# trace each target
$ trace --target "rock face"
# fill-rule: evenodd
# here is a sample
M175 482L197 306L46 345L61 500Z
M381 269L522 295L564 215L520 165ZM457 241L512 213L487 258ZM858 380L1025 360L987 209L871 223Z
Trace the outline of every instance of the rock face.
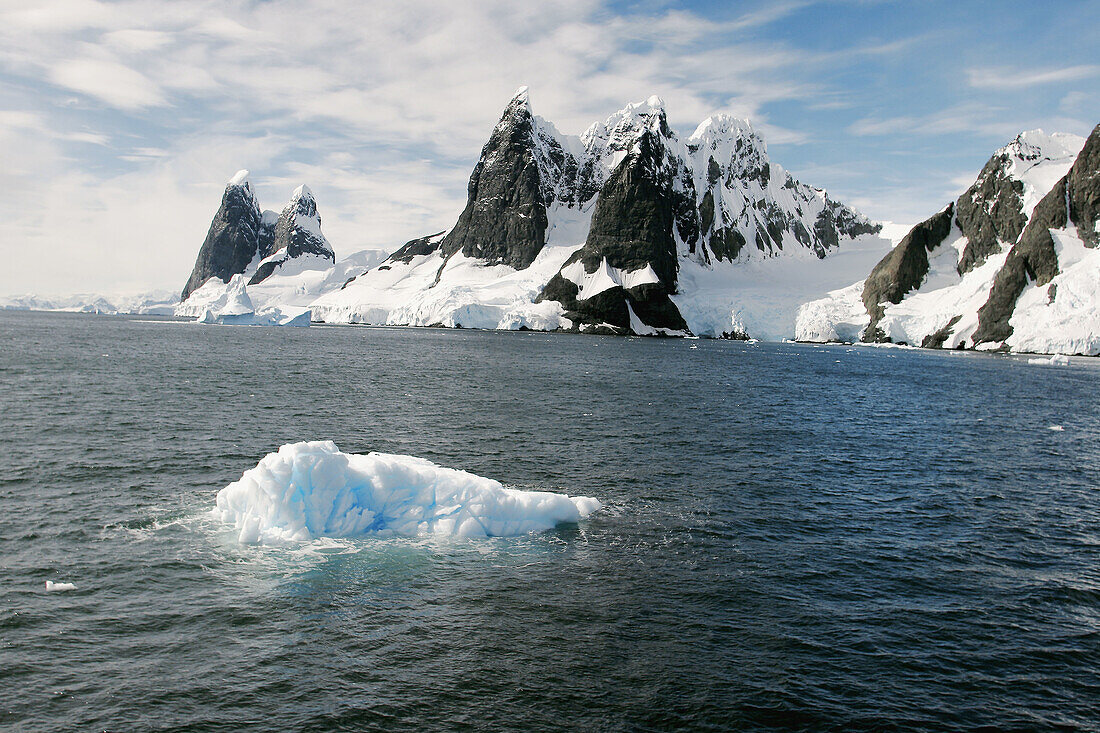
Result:
M1027 222L1023 199L1024 186L1021 180L1012 176L1013 158L1023 162L1038 161L1043 156L1040 149L1023 141L1020 136L1005 150L997 152L983 168L977 180L956 202L957 220L960 231L967 239L967 244L960 258L957 270L961 276L983 262L992 254L999 251L1002 243L1016 241Z
M213 276L227 283L233 275L243 273L257 255L264 226L246 169L235 174L226 186L220 206L211 224L204 242L200 250L193 270L181 294L181 300L186 300L191 293Z
M292 260L308 255L316 256L334 263L335 254L321 230L321 221L314 196L308 186L302 185L297 188L279 216L274 228L270 253L266 254L249 282L252 286L268 278L282 265Z
M542 249L548 224L546 209L556 197L555 182L564 167L575 172L576 160L564 152L554 131L546 129L548 124L532 115L526 88L521 88L512 99L483 149L468 184L468 202L455 225L441 242L441 249L448 259L460 250L466 257L479 259L489 264L506 264L516 269L527 268Z
M868 342L884 341L885 336L877 325L883 317L886 303L899 303L907 293L919 286L929 271L929 252L941 245L950 233L954 217L955 206L951 203L945 210L914 227L890 253L876 265L865 282L861 299L871 319L862 340Z
M632 316L655 328L687 331L685 322L669 299L678 269L675 229L679 226L694 242L698 233L698 217L690 204L694 201L693 183L682 161L672 156L665 141L671 134L662 107L653 105L637 138L621 162L610 173L599 194L586 242L548 283L541 296L562 303L566 317L576 324L596 327L609 325L631 331ZM579 301L579 284L563 275L575 262L583 267L581 278L596 273L602 265L618 272L636 272L651 267L658 280L627 287L621 284Z
M1039 287L1047 286L1060 272L1058 252L1051 230L1065 230L1071 223L1084 246L1093 248L1097 247L1097 222L1100 217L1100 124L1091 134L1070 170L1038 204L1019 240L1009 253L993 284L988 300L978 312L979 326L973 337L975 344L1007 342L1014 330L1010 322L1017 300L1029 284Z
M576 136L562 135L551 123L533 114L525 87L511 99L487 141L470 178L467 203L453 228L439 240L434 236L409 241L379 267L315 302L314 317L338 321L541 328L640 334L724 333L741 331L723 293L716 301L699 289L700 281L712 286L747 263L786 258L818 260L853 237L878 232L880 227L816 189L800 183L770 160L763 139L747 121L723 115L708 118L684 141L669 126L663 102L657 96L628 106Z
M1100 354L1100 254L1097 249L1097 218L1100 207L1100 125L1085 140L1071 135L1027 131L992 156L974 183L960 198L940 213L916 226L873 270L861 286L864 324L851 321L850 288L830 294L829 298L806 304L800 313L799 332L811 339L859 330L866 342L898 342L934 348L966 348Z
M198 255L195 266L182 292L181 301L185 301L211 278L217 278L227 285L234 275L247 274L249 284L260 283L287 262L306 256L316 256L334 263L334 252L322 233L316 201L311 191L304 185L298 188L281 214L266 210L261 213L246 170L241 170L227 184L221 203Z

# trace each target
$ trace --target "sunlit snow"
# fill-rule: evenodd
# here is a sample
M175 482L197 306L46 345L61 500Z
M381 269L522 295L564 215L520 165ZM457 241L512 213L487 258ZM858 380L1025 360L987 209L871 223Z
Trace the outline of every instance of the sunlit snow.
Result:
M379 453L343 454L331 440L285 444L218 493L213 514L236 528L239 542L273 544L327 537L422 535L467 537L512 536L550 529L561 523L576 522L600 508L601 503L593 498L507 488L497 481L463 471L440 467L426 460L410 456Z

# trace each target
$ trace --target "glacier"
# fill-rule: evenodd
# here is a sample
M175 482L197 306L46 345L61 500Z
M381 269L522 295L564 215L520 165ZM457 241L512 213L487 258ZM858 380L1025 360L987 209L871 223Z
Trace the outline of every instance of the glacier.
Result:
M273 305L257 310L253 303L248 291L244 275L234 275L224 290L220 292L219 296L205 306L195 322L205 324L309 327L311 320L311 312L309 308L284 305Z
M214 516L235 528L239 543L276 545L328 537L382 536L492 537L513 536L551 529L559 524L576 522L602 507L596 498L506 488L500 482L463 471L441 467L427 460L411 456L384 453L352 454L341 452L331 440L285 444L217 493Z

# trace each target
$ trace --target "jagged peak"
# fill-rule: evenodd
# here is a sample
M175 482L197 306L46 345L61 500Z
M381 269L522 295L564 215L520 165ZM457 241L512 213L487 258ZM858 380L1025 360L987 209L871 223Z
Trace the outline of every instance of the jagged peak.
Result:
M635 118L639 117L651 120L664 117L666 113L664 100L660 97L656 95L652 95L645 100L640 102L627 104L623 109L611 116L610 120L616 118Z
M718 113L703 120L688 139L688 144L697 144L704 145L726 139L745 138L757 137L763 144L763 138L753 127L750 120L733 116L725 113Z
M1044 159L1055 160L1069 158L1074 158L1079 154L1085 143L1085 139L1079 136L1068 133L1057 133L1047 134L1041 128L1020 132L1014 140L997 151L997 154L1005 154L1026 161L1032 161Z
M675 138L675 133L668 127L664 101L654 94L645 101L627 104L625 107L611 115L604 122L592 124L581 136L582 142L586 148L598 154L602 152L613 152L629 150L638 138L648 131L663 137Z
M229 180L226 186L245 187L251 188L250 181L250 172L246 169L241 169L234 174Z
M300 184L293 192L290 201L292 203L304 198L315 199L312 190L305 184Z
M511 100L510 105L520 105L529 106L529 87L525 85L519 87L514 93Z

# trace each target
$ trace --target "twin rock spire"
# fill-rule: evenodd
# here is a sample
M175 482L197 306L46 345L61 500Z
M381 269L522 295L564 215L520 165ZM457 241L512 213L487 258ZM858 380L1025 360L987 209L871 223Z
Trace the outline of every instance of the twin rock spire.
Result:
M335 253L321 231L321 222L313 192L305 184L297 188L281 213L259 208L247 170L240 170L230 179L224 191L221 204L211 224L206 238L199 252L195 266L182 292L181 301L185 299L213 276L227 283L234 275L251 272L250 284L261 282L289 260L306 255L321 258L331 264L335 262Z

